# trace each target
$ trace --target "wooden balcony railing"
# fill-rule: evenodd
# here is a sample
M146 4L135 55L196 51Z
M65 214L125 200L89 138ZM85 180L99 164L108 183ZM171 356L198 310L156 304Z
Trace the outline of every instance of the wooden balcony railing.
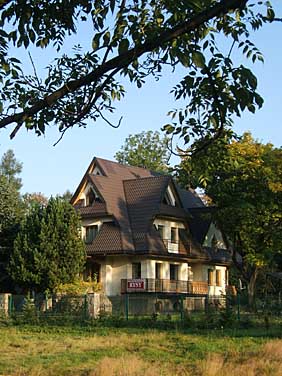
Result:
M187 253L187 250L190 254L191 252L191 242L176 240L166 239L162 239L163 242L168 252L173 253Z
M151 292L170 293L182 293L200 295L208 295L208 283L203 281L188 281L176 280L160 279L144 278L139 279L121 279L121 293Z

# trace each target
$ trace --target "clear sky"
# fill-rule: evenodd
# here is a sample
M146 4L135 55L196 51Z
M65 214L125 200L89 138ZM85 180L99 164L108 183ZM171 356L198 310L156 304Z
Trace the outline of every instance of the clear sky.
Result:
M86 128L75 128L67 132L62 140L57 146L53 147L54 142L58 139L60 133L54 128L46 129L46 135L38 138L34 133L21 130L13 141L9 139L9 132L5 130L0 131L0 156L8 149L13 149L17 159L23 163L23 170L21 175L23 183L23 192L41 192L48 196L62 193L68 189L74 192L92 158L96 156L113 160L115 152L119 150L127 135L149 130L159 130L165 124L169 122L169 117L166 116L167 112L177 106L172 95L168 93L177 81L176 75L167 74L158 82L148 81L142 89L138 89L128 84L125 86L127 92L125 98L120 102L116 102L116 112L110 119L116 124L120 116L124 116L122 123L118 129L113 129L100 119L95 123L89 122ZM281 127L282 111L282 43L282 23L267 25L250 38L265 55L265 64L255 64L254 69L259 81L259 91L264 98L265 103L262 109L253 114L245 113L241 118L235 119L235 130L240 134L248 130L252 131L253 136L263 142L271 142L277 147L282 146L282 131ZM32 52L37 66L46 66L46 55L50 56L56 52L49 49ZM282 0L274 0L273 4L278 17L282 17ZM84 33L75 38L83 38L78 42L91 41L90 31L84 29ZM22 50L21 54L22 60L26 61L27 52ZM178 163L177 159L173 159L173 164Z

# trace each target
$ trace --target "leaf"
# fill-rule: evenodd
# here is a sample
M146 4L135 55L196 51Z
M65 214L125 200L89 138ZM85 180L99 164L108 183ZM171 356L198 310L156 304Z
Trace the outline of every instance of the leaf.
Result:
M122 39L119 45L118 49L119 55L120 55L128 51L129 45L129 41L126 39Z
M204 68L205 66L205 58L203 54L200 52L196 51L192 53L192 60L195 65L200 68Z
M105 47L106 46L108 45L110 40L110 36L111 36L109 31L108 31L104 34L103 39Z

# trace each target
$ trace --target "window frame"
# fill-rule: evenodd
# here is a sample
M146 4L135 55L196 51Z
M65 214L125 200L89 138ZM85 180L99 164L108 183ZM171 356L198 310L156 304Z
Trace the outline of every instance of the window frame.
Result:
M132 279L141 279L142 273L141 262L133 262L132 265Z
M169 264L170 266L170 270L169 268L170 274L169 273L170 281L178 281L179 279L179 265L177 264ZM172 278L172 277L176 277L177 278Z
M84 240L85 244L89 244L93 243L94 239L97 237L98 231L98 225L88 225L90 226L85 226L85 233Z

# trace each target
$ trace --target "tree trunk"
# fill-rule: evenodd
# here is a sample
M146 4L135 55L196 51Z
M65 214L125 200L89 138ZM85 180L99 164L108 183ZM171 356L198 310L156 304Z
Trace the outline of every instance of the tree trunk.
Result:
M248 302L249 308L254 309L255 309L255 290L258 273L258 269L259 268L255 267L252 274L251 275L247 284L248 298Z

